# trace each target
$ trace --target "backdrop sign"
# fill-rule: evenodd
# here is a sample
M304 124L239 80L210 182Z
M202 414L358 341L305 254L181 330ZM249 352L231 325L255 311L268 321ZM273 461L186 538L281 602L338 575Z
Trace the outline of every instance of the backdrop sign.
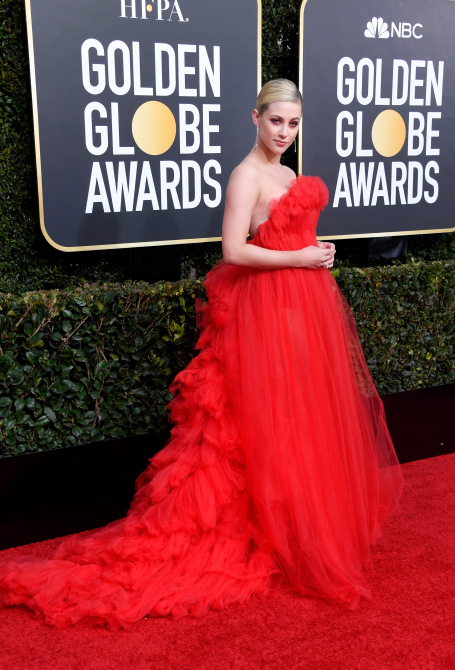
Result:
M250 116L258 89L260 20L258 0L231 0L221 3L208 0L98 0L26 0L32 76L41 220L42 231L52 245L65 251L98 248L136 246L216 239L220 234L224 193L230 172L255 140Z
M329 186L330 201L317 230L321 236L330 238L393 235L454 230L455 189L452 182L455 169L455 52L453 45L455 22L455 2L451 0L358 0L309 0L302 3L300 32L301 46L300 73L304 104L300 151L300 168L303 173L319 174Z

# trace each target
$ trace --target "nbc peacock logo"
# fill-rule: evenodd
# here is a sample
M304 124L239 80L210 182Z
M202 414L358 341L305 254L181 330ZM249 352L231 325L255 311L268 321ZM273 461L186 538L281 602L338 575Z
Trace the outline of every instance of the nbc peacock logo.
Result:
M390 33L389 31L388 24L384 21L382 17L373 17L372 20L367 23L367 27L364 33L365 37L370 38L377 38L386 39L390 37Z
M388 23L381 17L373 17L367 24L364 34L365 38L375 38L384 39L393 38L410 39L408 38L421 39L423 36L423 27L422 23L398 22L391 21Z

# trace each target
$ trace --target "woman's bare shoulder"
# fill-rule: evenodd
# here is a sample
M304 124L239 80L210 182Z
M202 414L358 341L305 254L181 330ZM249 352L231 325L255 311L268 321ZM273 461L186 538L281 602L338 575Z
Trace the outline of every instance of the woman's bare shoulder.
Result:
M256 201L260 192L260 171L256 165L246 157L232 172L228 184L227 194L228 201L232 197L246 199L253 202Z
M243 159L241 163L236 166L232 172L230 179L234 181L241 181L256 182L260 174L260 166L248 155Z

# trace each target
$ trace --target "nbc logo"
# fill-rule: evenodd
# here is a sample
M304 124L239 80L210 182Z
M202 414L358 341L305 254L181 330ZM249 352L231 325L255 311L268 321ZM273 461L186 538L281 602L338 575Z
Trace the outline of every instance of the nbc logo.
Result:
M367 23L367 27L364 33L365 37L370 38L381 38L385 39L390 37L390 33L388 28L388 24L384 21L382 17L373 17L372 20Z
M389 31L389 24L381 17L373 17L367 24L367 26L364 32L364 36L368 38L379 38L386 39L392 37L408 39L409 38L421 39L423 35L423 25L420 23L413 24L406 22L401 22L399 23L391 22Z

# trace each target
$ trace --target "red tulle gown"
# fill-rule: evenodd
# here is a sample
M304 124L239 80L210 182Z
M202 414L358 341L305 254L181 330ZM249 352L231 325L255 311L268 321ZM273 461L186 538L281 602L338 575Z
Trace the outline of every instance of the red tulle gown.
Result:
M198 345L200 353L173 381L171 411L174 424L170 441L138 479L136 493L127 517L95 532L68 537L58 548L52 560L25 559L0 566L0 602L4 605L23 604L43 616L47 622L60 627L82 621L123 628L147 615L199 615L246 599L282 581L300 593L355 608L361 597L371 597L362 571L370 562L370 548L380 536L384 520L396 509L401 488L401 473L386 425L382 404L369 376L350 310L329 271L298 269L263 270L220 264L207 275L208 304L202 308L202 330ZM272 204L270 219L261 225L251 244L278 250L298 249L314 244L318 214L327 202L327 188L318 177L298 177L286 194Z

